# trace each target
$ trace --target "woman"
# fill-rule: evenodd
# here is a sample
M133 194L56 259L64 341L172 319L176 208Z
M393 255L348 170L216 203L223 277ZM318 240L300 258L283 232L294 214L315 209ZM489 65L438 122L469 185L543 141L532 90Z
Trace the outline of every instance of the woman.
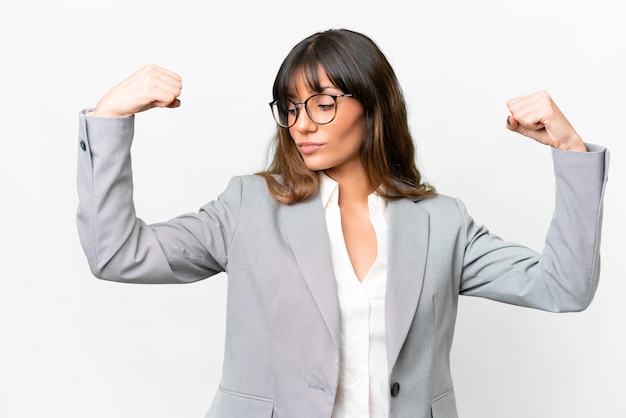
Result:
M150 64L108 92L93 111L80 113L78 226L82 244L94 275L107 280L143 283L189 283L226 271L229 283L225 358L221 384L206 417L334 417L457 417L449 358L459 294L480 296L503 302L553 311L575 311L587 308L598 284L601 204L606 174L606 150L585 144L545 91L510 100L508 128L552 147L557 185L555 212L543 254L499 239L472 221L460 201L440 195L421 180L408 127L404 101L393 70L378 47L367 36L347 30L332 30L312 35L295 46L284 61L275 80L271 107L277 126L275 153L271 167L260 175L235 177L218 199L203 206L199 212L149 226L135 216L129 154L135 114L153 107L179 107L180 76Z

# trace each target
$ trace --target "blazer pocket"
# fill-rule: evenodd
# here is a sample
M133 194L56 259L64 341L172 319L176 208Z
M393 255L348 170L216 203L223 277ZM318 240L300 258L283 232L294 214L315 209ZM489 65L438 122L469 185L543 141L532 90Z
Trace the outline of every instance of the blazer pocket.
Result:
M456 402L453 387L450 390L439 396L434 399L431 404L431 418L458 418L458 415L456 407Z
M245 394L229 390L219 387L212 404L205 418L272 418L273 414L274 405L272 400L268 398Z

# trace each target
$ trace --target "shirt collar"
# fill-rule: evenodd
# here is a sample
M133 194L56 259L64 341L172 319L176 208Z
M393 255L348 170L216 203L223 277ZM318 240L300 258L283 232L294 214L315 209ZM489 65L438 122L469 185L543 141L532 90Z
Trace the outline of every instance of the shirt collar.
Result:
M329 204L333 203L338 204L338 183L327 175L324 171L318 171L319 184L320 196L321 196L324 209L326 209Z

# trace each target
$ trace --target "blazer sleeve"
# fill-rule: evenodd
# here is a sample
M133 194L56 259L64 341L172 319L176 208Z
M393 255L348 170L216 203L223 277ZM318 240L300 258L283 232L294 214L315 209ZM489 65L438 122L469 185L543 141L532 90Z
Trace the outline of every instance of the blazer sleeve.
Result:
M228 246L234 232L241 199L241 180L234 178L225 192L216 200L203 207L199 212L180 216L167 222L148 225L136 216L133 198L133 185L130 150L134 132L134 117L124 118L105 118L89 117L84 110L79 116L79 136L77 181L79 202L77 214L77 224L80 241L92 272L98 278L115 281L143 283L187 283L202 279L226 270Z
M464 219L466 241L460 292L465 295L484 297L502 302L556 312L579 311L585 309L591 302L597 289L600 272L600 246L602 215L602 204L608 169L608 150L595 145L587 144L588 153L569 152L552 149L556 184L555 208L542 253L538 253L513 243L508 243L489 233L485 227L477 224L472 220L459 202Z

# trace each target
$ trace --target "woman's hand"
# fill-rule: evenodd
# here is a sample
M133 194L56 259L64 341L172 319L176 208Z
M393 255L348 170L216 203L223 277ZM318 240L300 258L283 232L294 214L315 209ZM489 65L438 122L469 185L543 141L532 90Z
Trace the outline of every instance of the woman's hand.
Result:
M559 149L585 152L586 148L581 138L553 101L549 94L543 90L532 94L512 99L506 103L512 115L507 118L507 128L542 143Z
M163 107L174 108L181 106L178 97L181 93L182 87L182 78L176 74L154 64L148 64L106 93L98 103L94 112L94 116L103 117L127 117L154 107Z

